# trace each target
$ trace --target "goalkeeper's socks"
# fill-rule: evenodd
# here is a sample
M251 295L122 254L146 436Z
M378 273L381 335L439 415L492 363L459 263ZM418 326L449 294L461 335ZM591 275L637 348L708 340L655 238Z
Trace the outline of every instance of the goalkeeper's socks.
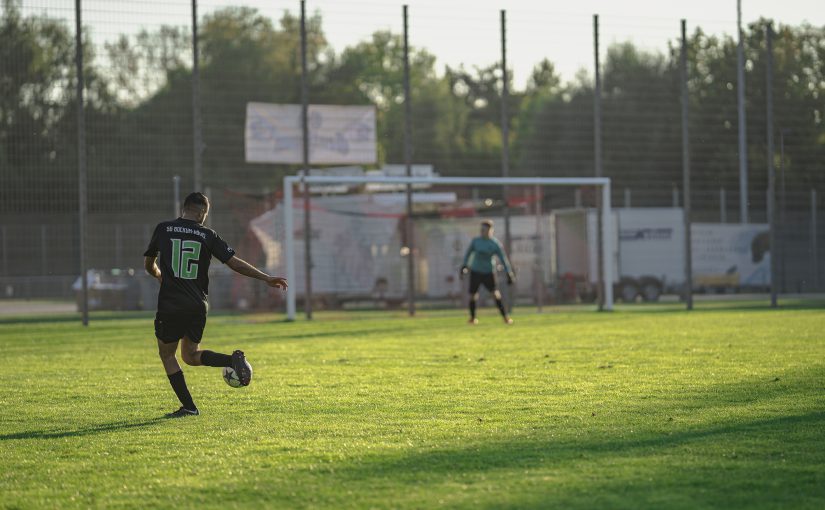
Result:
M507 318L507 313L504 307L503 303L501 299L496 299L496 303L499 310L501 314L504 318Z
M213 367L232 367L232 356L226 354L218 353L208 350L202 350L200 360L202 365Z
M472 299L470 299L469 306L470 315L471 319L475 319L476 317L476 301Z
M169 381L173 389L181 404L186 410L197 411L197 409L190 394L185 381L184 375L182 371L179 371L173 374L168 374Z

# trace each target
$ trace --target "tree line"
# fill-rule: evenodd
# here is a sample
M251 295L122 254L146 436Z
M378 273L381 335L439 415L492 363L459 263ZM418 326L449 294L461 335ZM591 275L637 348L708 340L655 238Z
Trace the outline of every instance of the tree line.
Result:
M134 208L153 209L174 174L183 175L185 190L193 161L191 40L188 27L161 26L95 46L88 30L84 33L90 208L93 212ZM74 35L67 22L34 15L25 17L12 1L4 2L0 30L0 211L10 213L76 211L76 127ZM251 165L244 162L244 115L247 101L295 103L300 101L300 20L288 12L275 22L251 8L231 7L206 15L200 23L200 79L205 183L247 192L278 187L282 175L295 169L281 165ZM604 173L613 179L618 194L623 187L634 189L634 205L663 205L670 200L672 185L681 183L681 124L678 40L664 53L645 51L628 42L609 46L602 69ZM483 67L437 66L436 55L416 46L410 50L414 162L433 164L442 175L499 175L501 162L501 75L498 62ZM537 63L523 89L510 86L511 175L572 176L593 175L593 79L585 71L564 83L549 59ZM403 75L403 41L400 34L383 31L338 52L324 36L322 16L317 13L308 19L309 96L314 104L374 104L378 111L379 162L403 162L404 132ZM774 74L775 132L787 137L785 166L788 188L796 191L823 185L825 158L825 26L776 26ZM688 39L691 147L694 189L699 199L724 185L734 197L738 184L736 41L695 29ZM747 129L752 207L764 207L767 164L765 134L765 28L768 21L760 18L745 29Z

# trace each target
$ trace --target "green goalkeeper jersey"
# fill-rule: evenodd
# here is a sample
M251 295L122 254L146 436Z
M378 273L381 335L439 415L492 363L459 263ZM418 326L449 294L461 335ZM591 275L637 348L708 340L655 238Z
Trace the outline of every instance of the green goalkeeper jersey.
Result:
M472 271L479 273L489 274L494 272L495 264L494 257L498 257L501 261L507 273L512 271L510 263L503 250L499 241L495 238L476 237L471 242L465 255L463 265L468 267Z

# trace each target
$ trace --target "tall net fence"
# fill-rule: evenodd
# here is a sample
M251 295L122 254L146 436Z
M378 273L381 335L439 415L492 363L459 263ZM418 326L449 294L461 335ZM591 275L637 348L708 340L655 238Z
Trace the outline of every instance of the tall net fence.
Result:
M193 1L86 1L82 3L88 196L88 267L95 270L98 286L129 286L129 299L119 297L114 306L152 308L156 286L142 271L142 253L155 224L176 214L180 198L198 186L213 200L209 223L250 262L277 269L259 223L283 206L283 176L297 173L300 165L247 163L244 155L247 103L301 103L300 3ZM596 128L601 125L601 172L611 179L615 208L655 217L662 210L683 208L679 20L606 15L598 17L601 102L595 107L594 16L539 7L515 8L506 11L508 170L510 176L591 177L598 171ZM778 244L770 253L779 260L776 287L783 292L823 291L821 254L825 224L817 192L823 188L825 63L825 27L774 23L772 97L767 97L766 18L750 17L743 24L747 169L746 200L740 191L740 173L736 20L733 12L715 19L688 20L688 75L692 221L703 224L766 226L768 219L767 105L772 100ZM0 293L3 298L74 298L80 270L78 212L78 148L75 55L75 2L63 0L3 2L0 36ZM502 15L466 3L420 2L409 10L412 160L442 176L502 176ZM307 3L308 98L311 104L374 105L377 119L377 161L359 170L381 172L404 163L405 131L402 4L363 0ZM544 188L539 197L534 190L453 190L457 200L443 210L465 206L467 217L438 216L438 223L469 233L483 216L498 219L498 235L504 239L503 214L485 210L484 200L510 205L514 218L510 253L521 274L543 266L541 294L519 277L520 300L550 299L572 279L587 280L577 268L566 280L552 271L553 211L583 210L580 224L596 204L593 190ZM211 297L214 308L283 306L279 296L215 266ZM369 257L348 262L366 275L373 256L404 268L402 236L356 247ZM337 275L337 243L353 243L345 236L312 252L319 290ZM440 234L420 203L413 218L418 251L434 249ZM536 216L531 207L541 209L547 245L522 246L518 225ZM457 268L437 266L418 289L459 286ZM397 276L372 275L368 291L402 296L405 282ZM765 286L720 281L696 281L700 291L765 290ZM343 197L365 195L360 189L343 195L317 193L321 210ZM387 204L375 206L380 213L403 221L406 211ZM399 227L375 226L375 236L400 235ZM323 306L340 306L358 300L343 293ZM455 263L453 254L441 253L438 264ZM532 249L533 263L515 261ZM442 250L464 243L446 238ZM731 274L741 274L743 265L731 264ZM619 268L632 255L620 252ZM195 68L194 28L198 36Z

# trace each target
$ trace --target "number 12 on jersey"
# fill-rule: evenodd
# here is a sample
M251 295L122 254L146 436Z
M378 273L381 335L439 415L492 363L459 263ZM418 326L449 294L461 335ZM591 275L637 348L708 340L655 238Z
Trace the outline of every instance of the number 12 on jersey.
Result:
M183 279L197 279L198 275L198 261L200 256L201 246L201 242L192 240L171 239L172 245L172 256L171 263L174 276Z

